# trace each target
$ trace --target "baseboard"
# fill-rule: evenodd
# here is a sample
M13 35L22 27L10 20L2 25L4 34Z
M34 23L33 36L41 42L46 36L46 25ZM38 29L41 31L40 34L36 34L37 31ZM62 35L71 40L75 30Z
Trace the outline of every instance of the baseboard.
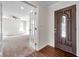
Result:
M35 50L39 51L45 47L49 45L49 46L54 47L56 47L49 43L47 44L46 44L41 47Z
M41 47L36 50L39 51L48 45L49 44L46 44Z
M49 46L54 47L55 47L53 44L49 43L48 44Z

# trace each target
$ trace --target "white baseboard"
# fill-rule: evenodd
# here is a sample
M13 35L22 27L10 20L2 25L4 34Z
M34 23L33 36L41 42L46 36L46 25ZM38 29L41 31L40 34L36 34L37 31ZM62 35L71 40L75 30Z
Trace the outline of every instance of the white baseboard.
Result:
M37 49L35 50L39 51L48 45L49 44L46 44Z
M47 44L50 46L54 47L56 46L50 43Z
M53 44L49 43L47 44L46 44L42 46L41 47L36 49L38 51L39 51L48 45L54 47L55 47Z

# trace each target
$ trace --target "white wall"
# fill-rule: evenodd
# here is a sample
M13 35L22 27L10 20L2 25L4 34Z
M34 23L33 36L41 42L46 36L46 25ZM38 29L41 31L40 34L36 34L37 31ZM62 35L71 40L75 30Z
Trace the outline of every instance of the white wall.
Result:
M39 2L35 2L34 0L34 2L32 1L28 2L36 6L37 8L36 7L37 11L37 18L35 22L38 24L36 24L37 30L37 34L38 36L36 40L37 40L37 50L39 50L44 47L48 44L48 9L40 5Z
M52 5L48 8L49 10L49 18L48 16L49 23L48 21L49 25L49 28L48 26L49 30L49 45L54 46L52 47L56 46L53 44L55 44L54 33L54 11L67 7L72 5L76 4L76 23L77 27L76 25L77 31L76 30L77 38L76 40L77 44L76 42L77 49L76 53L77 51L77 56L79 56L79 35L78 37L79 33L79 2L74 2L70 1L72 2L67 1L63 1L61 2L57 2L57 3Z
M48 9L44 7L40 6L39 9L39 30L38 28L39 32L39 48L41 48L47 45L48 43Z

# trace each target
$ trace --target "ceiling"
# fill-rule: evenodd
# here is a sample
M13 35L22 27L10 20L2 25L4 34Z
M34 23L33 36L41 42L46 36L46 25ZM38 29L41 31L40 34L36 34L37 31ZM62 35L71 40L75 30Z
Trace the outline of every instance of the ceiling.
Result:
M29 5L23 2L11 1L4 1L6 2L1 2L3 3L2 8L3 6L3 17L7 16L10 17L14 16L20 18L25 18L26 16L26 19L28 15L33 9L34 8Z
M43 6L47 7L51 5L56 3L57 2L59 1L39 1L39 4Z
M19 18L27 18L28 14L34 9L33 7L23 2L15 1L4 1L2 2L3 6L2 4L3 10L3 16L9 16L10 17L15 16ZM48 7L49 6L56 3L58 1L38 1L38 3L42 6Z

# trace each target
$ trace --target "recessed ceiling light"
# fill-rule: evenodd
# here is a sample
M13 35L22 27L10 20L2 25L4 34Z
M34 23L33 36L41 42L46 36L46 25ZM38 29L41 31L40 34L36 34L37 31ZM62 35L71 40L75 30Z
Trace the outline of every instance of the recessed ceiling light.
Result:
M24 10L24 7L23 6L19 7L22 9L20 10Z

